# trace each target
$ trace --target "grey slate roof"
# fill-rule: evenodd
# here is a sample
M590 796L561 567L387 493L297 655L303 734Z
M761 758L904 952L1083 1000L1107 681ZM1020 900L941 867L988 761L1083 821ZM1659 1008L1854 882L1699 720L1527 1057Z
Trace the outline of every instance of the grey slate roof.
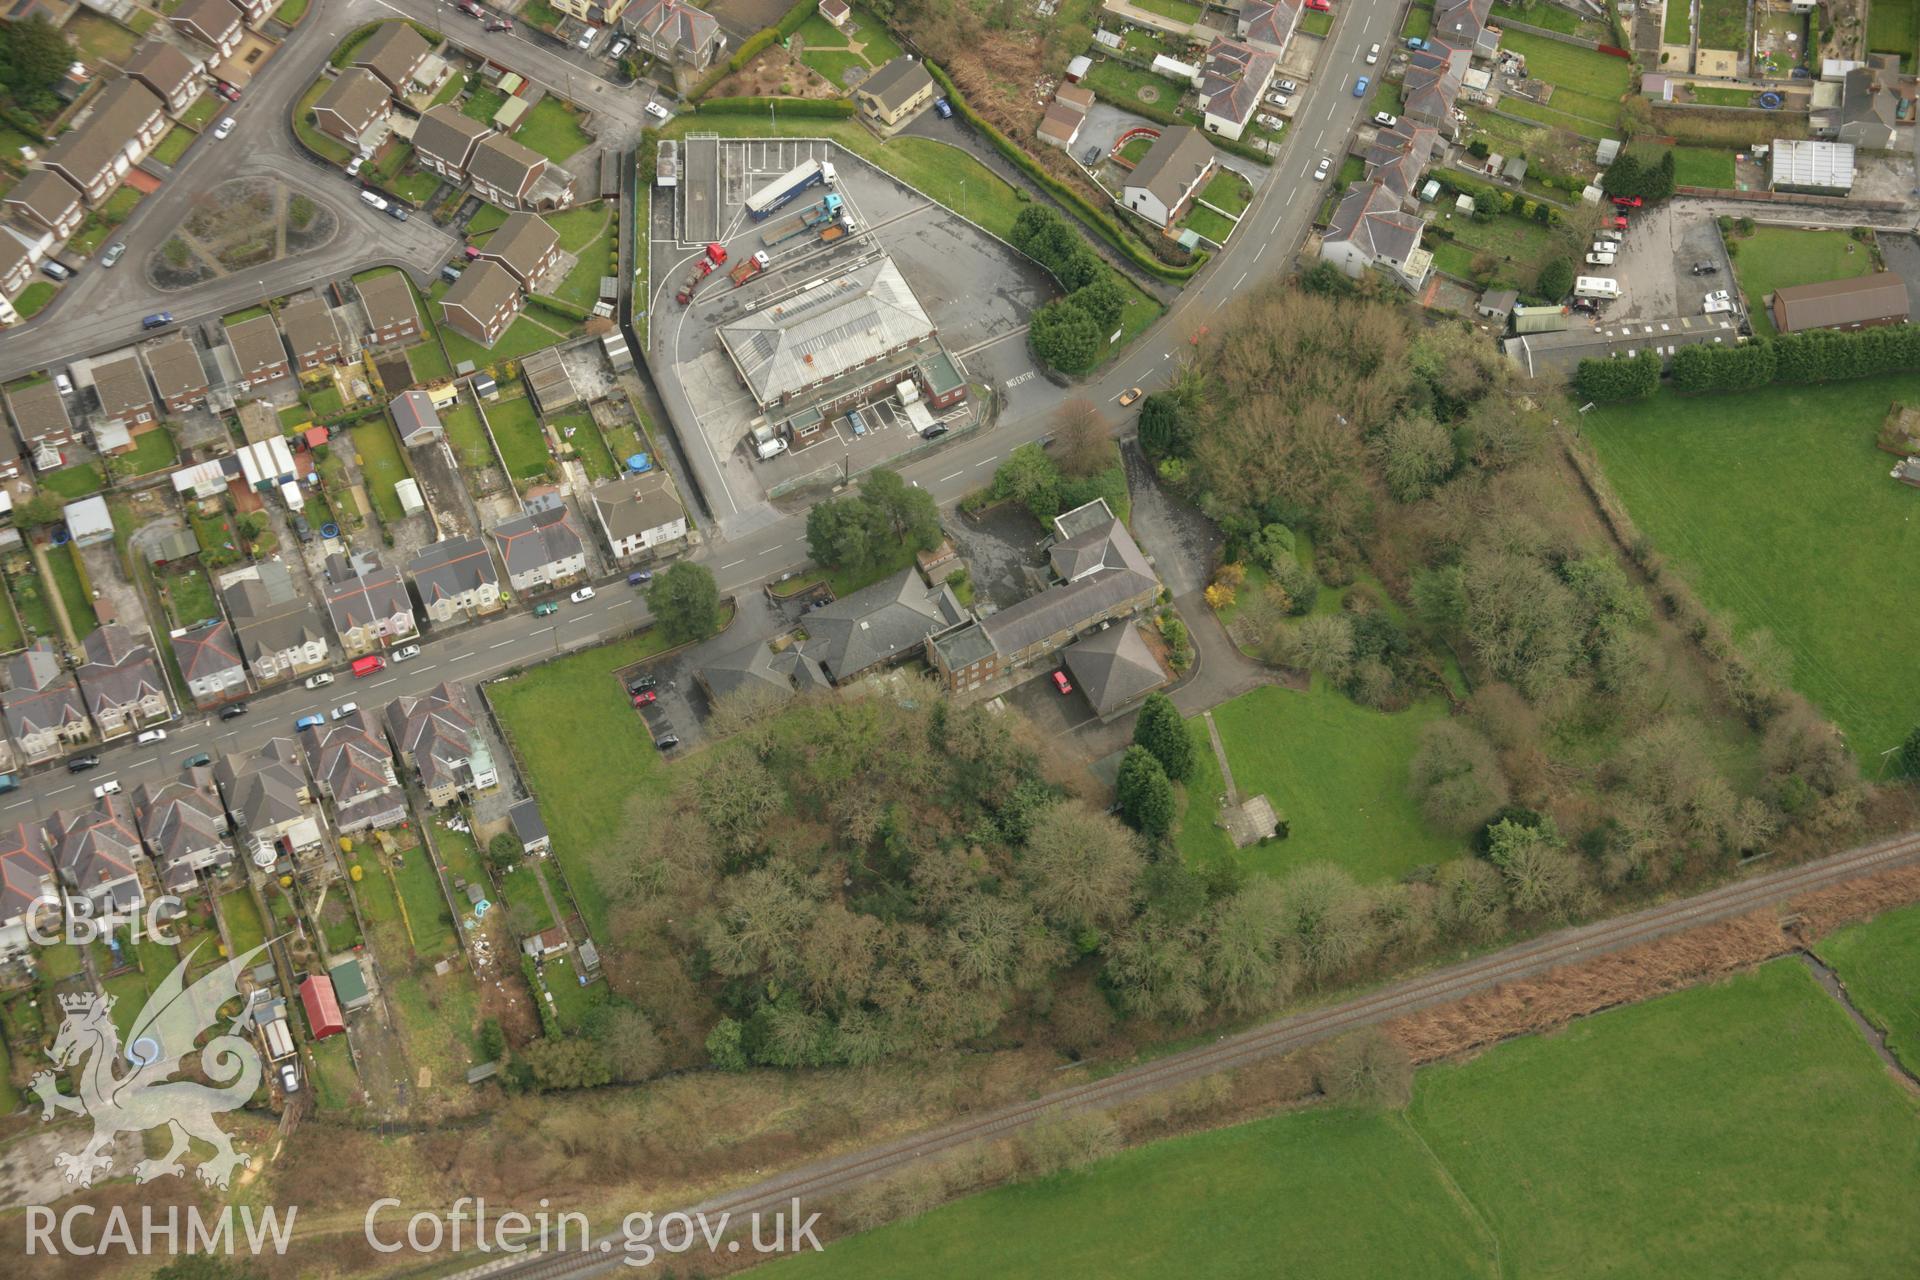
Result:
M207 626L181 632L171 637L171 644L183 677L189 681L212 676L240 665L242 659L230 625L224 620Z
M160 99L143 84L127 77L116 80L103 91L83 123L64 134L41 154L44 165L62 167L87 184L106 171L139 127L164 108Z
M97 713L105 708L129 706L154 695L165 696L165 684L152 647L144 636L116 623L107 623L86 636L83 642L86 660L79 668L78 675L89 707Z
M146 374L137 357L131 356L97 365L93 371L97 393L104 412L110 416L132 416L141 411L147 412L151 418L157 414Z
M297 746L289 737L272 738L256 755L244 757L226 755L216 764L214 777L234 818L255 831L292 822L305 813L299 797L307 786Z
M469 762L474 753L476 731L470 707L462 687L444 682L423 694L402 696L388 703L385 709L386 730L402 754L409 757L428 791L447 784L464 787L473 781Z
M524 191L536 171L549 163L545 157L513 139L497 133L482 140L475 149L468 165L468 173L498 189L517 194Z
M1216 160L1215 152L1202 131L1190 126L1177 126L1163 130L1141 161L1123 181L1124 186L1139 187L1148 190L1164 205L1172 209Z
M808 614L809 651L830 678L841 681L872 666L904 654L923 643L931 633L942 631L965 620L966 614L949 587L926 588L915 569L910 568Z
M0 924L24 917L34 902L54 886L53 866L43 851L43 835L37 823L33 828L17 821L0 828Z
M414 142L417 152L433 157L450 167L463 169L470 160L472 152L478 142L495 131L489 124L466 116L452 102L436 106L423 113L416 127Z
M525 846L548 837L548 831L536 800L528 799L512 805L508 815L513 827L516 838Z
M140 842L136 826L121 797L110 795L95 799L90 807L73 813L58 811L48 821L54 863L66 883L82 892L135 875ZM116 899L122 899L122 891L115 894Z
M781 693L810 692L830 687L818 663L796 642L777 654L763 638L756 640L716 657L701 669L701 677L713 698L719 699L748 688L770 689Z
M584 544L572 526L569 510L563 504L515 518L494 527L492 532L499 544L510 575L521 574L582 554Z
M1416 246L1424 228L1423 220L1402 211L1400 199L1384 183L1375 181L1352 189L1341 201L1334 213L1326 238L1329 242L1354 241L1373 258L1385 257L1403 263Z
M75 207L82 202L81 194L68 180L48 169L34 169L5 195L8 202L21 204L40 221L50 227L73 213Z
M331 618L337 630L343 633L411 610L411 600L399 575L370 551L357 551L350 556L334 553L326 558L323 592Z
M1124 621L1072 644L1064 652L1065 662L1074 680L1099 715L1106 717L1168 681L1166 676L1134 624Z
M183 333L173 338L144 348L145 362L163 398L167 398L203 392L210 384L193 341Z
M378 329L411 321L418 322L419 314L410 286L402 273L394 271L358 281L356 285L372 328Z
M319 612L297 591L285 566L268 562L256 566L260 578L236 582L224 589L221 595L242 650L250 660L328 637Z
M385 24L362 46L353 59L353 65L368 69L396 91L404 91L409 79L430 52L429 44L411 25L402 21L390 21Z
M341 73L314 105L314 111L326 110L337 114L346 125L357 133L366 128L388 108L391 98L387 85L370 72L359 68L351 68Z
M210 787L204 790L181 781L172 781L156 787L146 783L136 789L134 800L140 826L164 886L175 891L191 887L197 877L190 860L212 849L224 849L226 861L231 859L231 850L224 837L226 815Z
M481 252L485 257L498 259L518 279L524 282L534 275L543 258L559 241L558 233L543 219L533 213L517 212L510 215L487 241Z
M413 444L418 440L434 438L434 433L442 431L442 426L431 396L422 391L411 390L390 401L389 410L403 444Z
M478 538L452 538L429 544L405 566L423 603L429 605L441 599L455 598L489 583L499 584L499 577L493 560L484 541Z
M592 492L593 501L611 538L616 540L639 535L682 518L686 512L668 473L657 468L652 471L599 485Z
M51 641L43 638L7 660L9 691L4 694L4 708L9 731L17 739L62 725L87 721L87 713L76 682L62 665Z
M857 92L877 99L888 113L894 112L933 82L922 62L903 54L887 62L859 84Z

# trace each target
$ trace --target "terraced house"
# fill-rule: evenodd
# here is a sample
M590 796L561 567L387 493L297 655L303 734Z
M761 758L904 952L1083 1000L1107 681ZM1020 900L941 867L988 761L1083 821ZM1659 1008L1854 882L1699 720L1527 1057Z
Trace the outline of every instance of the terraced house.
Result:
M134 808L148 854L161 884L169 893L182 894L193 890L202 873L219 873L231 867L235 854L228 839L229 821L207 772L198 775L207 781L174 781L159 785L143 784L134 791Z
M245 697L248 691L244 661L230 623L222 620L191 628L185 628L171 632L170 639L177 664L197 709L206 710L235 699Z
M427 618L432 624L444 626L497 612L505 606L498 570L485 542L478 538L451 538L427 545L406 567Z
M484 200L506 209L549 210L570 206L574 198L574 176L540 154L502 134L494 133L479 141L469 159L466 176L471 189Z
M168 414L180 414L205 401L211 385L192 339L183 333L144 348L142 354L153 381Z
M6 213L20 225L43 230L63 242L77 232L86 217L86 208L79 189L64 177L48 169L36 169L26 175L6 194L4 205Z
M292 301L281 311L280 322L287 346L291 348L296 368L303 373L329 363L339 363L344 357L344 347L335 324L332 308L317 296L309 294Z
M76 672L89 710L106 740L124 736L173 716L153 646L139 633L115 622L100 626L82 641L86 660Z
M350 556L337 553L327 556L322 592L334 627L349 658L360 656L395 640L414 635L418 631L410 598L398 574L383 564L372 551L356 551Z
M313 107L314 123L321 132L365 154L370 154L384 139L389 129L392 101L387 86L375 75L361 68L351 68L337 76Z
M216 61L227 59L238 46L245 35L241 10L228 0L184 0L168 18L176 31L189 36L210 47L214 52Z
M142 843L127 804L117 795L97 797L91 807L74 812L57 811L46 821L46 838L58 876L71 892L89 898L97 910L111 906L123 911L135 908L146 901L139 873Z
M1284 55L1303 11L1301 0L1241 0L1237 10L1236 33L1241 40L1278 58Z
M1453 105L1461 90L1472 57L1468 50L1430 41L1425 49L1412 51L1403 82L1403 101L1402 116L1433 126L1443 138L1452 139L1457 125L1453 115Z
M407 820L406 798L397 780L393 757L383 737L371 728L365 712L356 710L341 718L304 732L301 736L305 750L308 770L318 790L332 802L336 830L345 835L371 828L386 828Z
M186 111L199 96L204 87L201 76L204 64L175 45L156 39L149 39L139 47L125 65L124 73L142 83L161 99L167 112L177 117Z
M58 907L43 900L54 896L57 885L52 865L44 851L44 833L40 826L14 822L0 827L0 961L16 959L30 952L32 931L53 924L58 915Z
M115 192L126 175L162 137L169 127L162 100L139 81L123 78L108 86L84 120L57 140L42 154L41 165L71 183L91 206L103 203Z
M252 386L289 376L291 365L278 327L271 314L261 314L237 323L229 321L223 326L240 375L239 388L244 391Z
M429 171L456 183L465 181L469 165L480 142L495 132L489 125L466 116L455 104L449 103L432 107L422 114L416 126L413 140L416 162Z
M10 736L24 765L50 760L94 741L97 733L74 677L65 669L51 641L43 638L6 661L9 689L0 699Z
M496 788L499 779L485 739L476 726L464 688L444 682L424 694L398 697L385 707L387 731L402 763L415 771L428 803L440 809L475 791Z
M392 271L360 281L356 285L368 322L367 346L387 346L411 342L421 336L420 317L411 286L402 272Z

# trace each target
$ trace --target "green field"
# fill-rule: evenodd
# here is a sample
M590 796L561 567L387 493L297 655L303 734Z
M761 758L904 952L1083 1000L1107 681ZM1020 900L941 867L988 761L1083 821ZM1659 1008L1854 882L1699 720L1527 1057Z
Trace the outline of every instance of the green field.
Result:
M583 246L566 245L568 251L577 253L576 263L561 282L554 286L550 280L545 291L573 305L590 309L598 301L600 279L604 276L618 276L615 220L610 216L602 216L600 230Z
M775 1280L957 1274L1113 1280L1195 1274L1213 1277L1632 1277L1875 1276L1920 1249L1920 1219L1907 1210L1920 1190L1915 1103L1888 1079L1849 1021L1797 962L1787 960L1725 982L1587 1018L1555 1035L1512 1041L1467 1061L1424 1069L1408 1112L1313 1109L1134 1149L1080 1171L991 1191L775 1266Z
M393 522L405 518L393 486L410 475L400 446L391 425L384 416L350 427L353 445L359 456L364 485L368 497L383 521Z
M525 480L545 476L549 461L547 445L538 415L531 401L523 395L510 399L504 398L486 408L486 417L507 470L516 479Z
M1920 1071L1920 987L1916 987L1915 976L1920 974L1920 906L1909 906L1883 915L1869 922L1843 929L1822 940L1814 949L1821 959L1838 972L1854 1004L1887 1035L1888 1046L1911 1071Z
M1268 685L1212 709L1241 797L1266 794L1281 818L1291 824L1290 838L1236 853L1225 832L1213 826L1215 799L1224 789L1205 741L1204 721L1195 719L1203 773L1188 783L1189 809L1177 838L1184 855L1195 862L1235 856L1257 871L1281 875L1308 861L1335 861L1362 881L1394 880L1413 867L1459 856L1462 846L1426 825L1408 791L1408 767L1424 725L1445 715L1443 705L1433 701L1393 715L1364 708L1317 680L1307 694Z
M184 572L168 574L157 579L167 600L170 614L176 626L185 627L220 615L211 584L205 573L197 568L190 568Z
M1635 521L1713 609L1725 615L1741 635L1764 626L1794 654L1793 682L1845 731L1856 754L1871 767L1920 720L1920 688L1910 679L1913 655L1920 652L1920 611L1879 603L1912 600L1920 586L1920 521L1914 518L1913 492L1886 478L1891 460L1872 445L1889 402L1920 403L1920 376L1898 376L1803 388L1777 386L1753 393L1685 399L1664 392L1653 405L1602 407L1587 414L1583 427Z
M620 829L627 799L634 794L663 799L670 783L667 771L640 716L630 708L612 672L664 650L658 632L650 631L549 662L521 676L489 687L487 694L520 762L531 793L538 798L558 857L594 937L606 937L607 897L596 889L590 866L592 853ZM581 743L591 743L602 758L620 761L617 770L580 768Z
M1438 264L1453 274L1478 277L1472 266L1479 261L1491 263L1484 275L1488 282L1530 291L1544 262L1551 256L1555 238L1551 228L1512 214L1499 215L1485 224L1463 214L1443 215L1443 225L1451 239L1435 236L1430 243Z
M1404 37L1424 37L1430 33L1433 16L1432 4L1419 4L1411 7L1399 33Z
M1757 335L1772 336L1775 331L1765 300L1776 288L1861 276L1873 271L1872 256L1868 247L1841 230L1810 231L1783 227L1759 226L1749 236L1732 241L1737 247L1733 260L1736 277L1748 303L1751 321Z

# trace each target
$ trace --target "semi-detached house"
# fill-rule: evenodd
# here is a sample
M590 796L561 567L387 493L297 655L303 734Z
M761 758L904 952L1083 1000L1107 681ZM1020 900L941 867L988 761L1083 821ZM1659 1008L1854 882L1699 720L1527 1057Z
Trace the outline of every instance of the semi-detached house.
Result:
M7 405L19 434L34 456L34 465L42 471L62 465L60 450L76 441L76 433L62 397L50 377L30 385L5 391Z
M5 212L25 225L40 228L59 240L69 239L79 229L86 216L86 207L79 188L53 170L37 169L24 176L5 196Z
M513 591L522 592L560 584L583 575L587 571L584 544L572 523L570 511L561 503L520 516L494 527L491 531L498 544Z
M329 664L331 644L324 620L294 584L287 566L268 560L226 576L220 596L249 669L258 683L268 684L310 672Z
M142 354L167 413L178 415L204 401L210 389L210 383L197 350L191 338L182 333L142 349Z
M65 669L51 641L44 638L6 660L9 690L0 696L10 737L18 749L22 763L31 764L51 759L95 740L96 732L74 677Z
M58 915L58 907L44 900L54 896L57 884L53 867L45 851L45 834L42 825L15 821L0 828L0 960L10 960L30 953L32 929L51 925Z
M76 672L86 703L105 740L125 736L173 716L155 651L145 636L117 623L107 623L89 634L83 641L85 660Z
M244 662L231 625L221 620L172 632L169 637L178 667L197 709L206 710L235 699L245 697L248 691Z
M183 0L182 4L169 16L169 21L176 30L214 49L216 61L223 60L233 53L244 36L243 16L241 10L228 0Z
M368 345L381 346L410 342L421 335L419 312L412 289L404 274L396 270L387 272L358 281L356 285L369 324Z
M96 424L96 446L103 452L120 452L132 446L128 433L152 427L158 423L159 417L145 372L137 355L128 356L94 365L92 372L103 421Z
M384 646L387 642L413 636L417 631L411 599L399 575L381 562L373 552L359 551L350 556L337 553L327 556L322 589L332 622L348 657L357 657Z
M144 84L159 97L170 114L178 116L185 112L199 96L203 87L201 62L175 45L150 38L128 60L124 68L125 74Z
M465 793L497 787L499 778L484 736L478 729L464 687L444 682L422 695L403 695L386 705L386 729L402 763L415 771L429 803L437 809L454 803Z
M135 789L133 806L144 842L161 885L170 893L183 894L193 889L202 873L218 872L233 865L234 853L228 837L229 821L211 780L193 782L177 780L158 785L143 784Z
M407 564L407 571L426 616L432 624L445 625L493 613L504 607L505 601L498 571L486 543L478 538L452 538L429 544Z
M139 81L121 78L104 90L89 114L77 126L59 138L42 154L41 165L71 183L91 206L105 203L127 174L170 128L161 99Z
M309 771L319 791L332 801L335 825L342 835L366 829L392 827L405 821L408 813L404 791L399 785L392 755L382 735L372 729L366 712L359 710L300 733Z
M493 262L477 262L468 268L441 299L444 323L482 345L491 346L506 330L523 307L523 295L519 284L507 269Z
M393 95L405 97L417 85L422 89L432 87L419 78L432 57L430 45L410 24L400 21L384 23L361 47L350 64L377 77Z
M545 156L497 132L478 142L468 163L467 180L474 192L490 203L506 209L548 210L571 205L574 195L574 175L550 162Z
M370 153L385 136L392 109L392 101L387 86L372 73L360 68L351 68L338 75L313 107L315 126L323 133L364 153Z
M1274 54L1251 45L1222 38L1209 47L1194 82L1207 131L1238 140L1253 119L1277 67L1278 59Z
M302 372L313 370L324 364L341 362L344 349L331 309L319 296L307 295L290 302L281 312L280 323L287 345L292 351L296 368Z
M97 909L110 905L128 911L145 902L139 875L141 840L127 803L117 794L96 798L91 807L76 812L56 811L46 822L47 837L59 877L70 890L92 900Z
M540 292L539 283L557 263L561 255L559 235L545 220L532 213L518 212L513 214L494 232L480 252L479 261L497 263L508 270L528 292Z
M215 767L214 778L234 829L246 832L244 844L251 862L263 868L272 867L279 859L322 846L324 833L313 807L314 798L299 746L289 737L275 737L251 755L224 755Z
M426 169L453 182L464 182L475 150L480 142L495 132L489 124L467 117L455 104L447 103L432 107L422 114L416 126L413 141L416 162Z
M632 36L637 50L673 66L677 72L697 73L708 68L726 47L727 38L717 19L703 10L678 0L634 0L633 4L625 9L623 28Z
M289 376L290 364L278 325L270 314L261 314L237 323L225 322L225 333L239 371L241 389Z
M627 561L657 553L664 547L675 545L687 537L686 513L669 474L657 469L601 484L591 492L595 513L616 560Z

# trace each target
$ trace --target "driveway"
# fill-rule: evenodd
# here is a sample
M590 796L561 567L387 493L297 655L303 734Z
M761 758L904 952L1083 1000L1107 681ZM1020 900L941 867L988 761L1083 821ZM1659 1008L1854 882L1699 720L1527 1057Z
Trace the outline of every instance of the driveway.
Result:
M1153 562L1162 583L1173 597L1180 598L1199 592L1207 583L1221 541L1216 527L1190 505L1164 491L1134 439L1128 439L1122 446L1132 504L1131 526L1134 537Z
M1888 270L1901 278L1908 293L1910 307L1915 314L1920 314L1920 242L1911 234L1883 232L1877 234L1877 242Z

